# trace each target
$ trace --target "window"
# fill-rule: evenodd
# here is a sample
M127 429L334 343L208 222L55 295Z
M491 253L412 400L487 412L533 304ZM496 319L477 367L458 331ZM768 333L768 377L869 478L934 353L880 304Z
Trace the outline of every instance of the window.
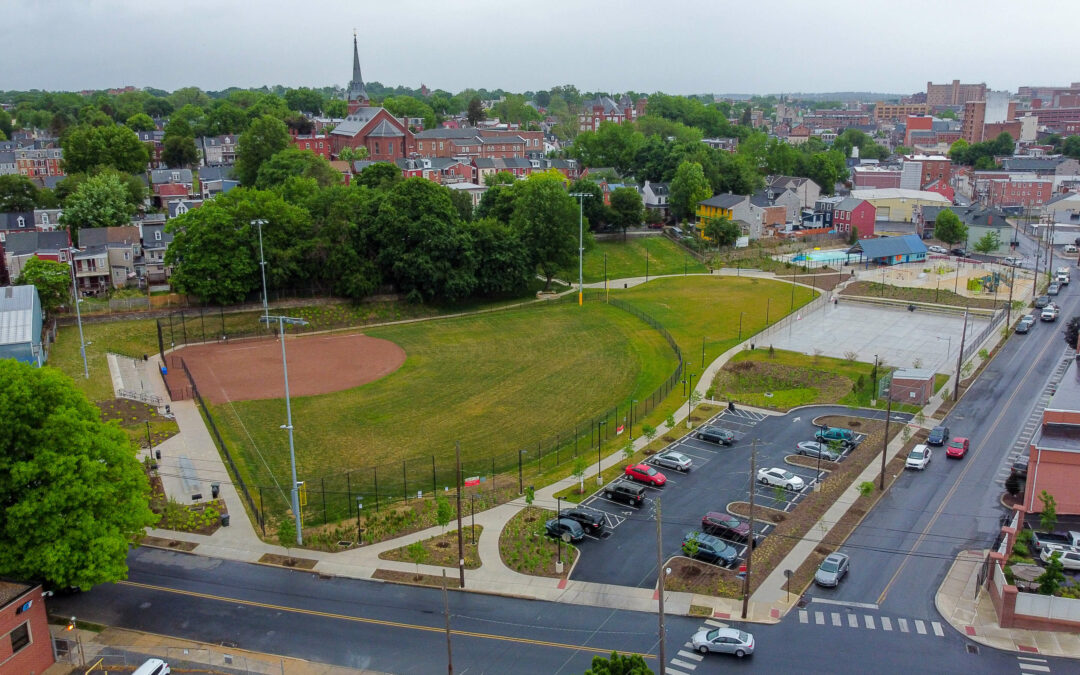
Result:
M25 622L11 631L10 635L11 645L11 650L13 654L18 652L25 647L30 644L29 622Z
M47 213L43 213L42 216L41 221L42 219L42 225L49 225L50 223L49 214Z
M161 231L159 230L154 232L156 241L161 241Z
M393 150L393 143L389 141L387 148L387 153L392 155L394 151Z
M380 148L379 143L377 140L375 143L374 154L376 155L380 154Z
M20 229L21 228L25 227L25 221L24 217L20 216L17 219L17 225Z

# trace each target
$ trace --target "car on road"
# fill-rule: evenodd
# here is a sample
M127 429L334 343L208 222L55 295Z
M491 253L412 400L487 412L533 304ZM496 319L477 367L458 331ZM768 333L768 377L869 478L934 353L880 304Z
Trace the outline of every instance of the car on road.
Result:
M702 654L707 654L711 652L731 654L741 658L754 652L755 642L752 634L733 628L702 628L695 633L691 641L693 648Z
M815 574L814 580L817 585L825 587L836 587L849 571L849 555L839 552L835 552L830 554L823 560Z
M805 486L804 480L800 477L784 469L774 467L772 468L763 468L757 471L757 480L764 484L776 486L781 486L794 491L801 491Z
M585 537L585 532L581 525L576 521L569 518L556 518L548 520L545 524L545 529L548 535L554 537L563 539L564 541L575 542L581 541Z
M654 456L653 461L657 465L685 472L691 468L692 460L687 456L674 450L669 450L661 453Z
M715 536L694 531L689 531L683 536L682 551L687 556L715 564L730 566L734 564L738 558L738 553L734 547Z
M932 451L927 445L919 444L914 447L910 452L905 463L905 468L924 470L930 463L932 455Z
M1023 257L1008 256L1008 257L1003 258L1003 264L1008 266L1021 267L1023 266Z
M606 518L603 512L596 510L583 507L575 507L573 508L562 509L559 513L560 518L573 520L580 524L587 534L599 535L603 532L606 522Z
M640 506L644 500L645 490L643 486L632 483L628 481L617 481L606 486L604 490L604 496L610 500L617 500L629 503L636 506Z
M1076 253L1080 250L1077 246L1072 244L1064 245L1064 253Z
M949 443L946 450L947 457L954 458L963 458L966 454L969 448L969 439L964 437L954 437Z
M955 256L960 257L967 257L967 252L962 248L957 247L950 249L949 253Z
M854 444L856 438L855 434L851 429L836 427L820 427L815 434L815 440L826 443L835 440L844 442L850 445Z
M703 532L716 536L747 541L750 535L750 527L748 523L727 513L715 512L708 512L702 517L701 528Z
M626 466L624 473L628 477L633 480L658 487L663 486L666 482L666 476L653 467L643 463Z
M1056 321L1060 313L1059 309L1055 304L1050 304L1043 308L1040 315L1040 319L1045 322L1051 322Z
M1052 281L1048 286L1047 291L1047 295L1054 296L1058 295L1060 293L1061 287L1060 283L1057 281Z
M948 250L943 247L935 245L927 246L929 252L940 254L947 254Z
M1020 333L1027 334L1036 323L1035 315L1028 314L1023 316L1018 323L1015 329L1015 333Z
M838 453L831 449L827 444L816 441L804 441L796 444L797 454L812 457L819 457L822 459L830 461L838 461L840 457Z
M949 438L949 427L943 425L934 427L930 432L927 439L927 445L943 446L947 438Z
M717 427L709 426L704 426L699 429L695 436L697 438L704 441L730 446L736 441L735 434L729 430Z
M1040 555L1041 560L1048 563L1055 554L1059 555L1059 559L1065 569L1070 570L1080 570L1080 549L1073 547L1056 544L1047 544L1042 547Z
M1016 474L1021 480L1025 480L1027 477L1029 462L1028 457L1021 457L1012 463L1010 470L1010 474Z
M1047 307L1051 302L1049 295L1040 295L1035 299L1034 304L1035 309L1041 309Z

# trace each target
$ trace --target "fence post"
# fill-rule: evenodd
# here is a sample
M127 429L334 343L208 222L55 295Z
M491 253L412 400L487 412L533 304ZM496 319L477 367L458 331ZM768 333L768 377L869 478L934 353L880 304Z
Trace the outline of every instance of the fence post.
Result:
M186 318L183 310L181 310L181 322L184 342L185 346L187 344L186 327Z
M433 493L437 492L436 464L434 455L431 456L432 471Z

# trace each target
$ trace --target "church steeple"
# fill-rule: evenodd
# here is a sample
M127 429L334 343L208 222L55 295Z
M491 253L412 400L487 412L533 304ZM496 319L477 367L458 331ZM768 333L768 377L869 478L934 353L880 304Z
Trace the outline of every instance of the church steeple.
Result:
M354 29L354 51L353 58L352 79L349 84L347 92L347 99L349 103L349 110L350 114L358 108L369 105L370 101L365 89L362 77L358 52L358 46L356 32Z

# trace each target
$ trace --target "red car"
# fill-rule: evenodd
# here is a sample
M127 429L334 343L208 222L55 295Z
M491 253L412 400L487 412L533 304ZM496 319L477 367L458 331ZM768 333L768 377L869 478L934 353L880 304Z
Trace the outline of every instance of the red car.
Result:
M666 482L666 476L651 466L643 464L629 465L625 468L625 474L630 478L636 481L653 485L658 487L663 486Z
M962 437L954 437L948 444L946 451L947 457L954 458L964 458L969 447L969 439Z

